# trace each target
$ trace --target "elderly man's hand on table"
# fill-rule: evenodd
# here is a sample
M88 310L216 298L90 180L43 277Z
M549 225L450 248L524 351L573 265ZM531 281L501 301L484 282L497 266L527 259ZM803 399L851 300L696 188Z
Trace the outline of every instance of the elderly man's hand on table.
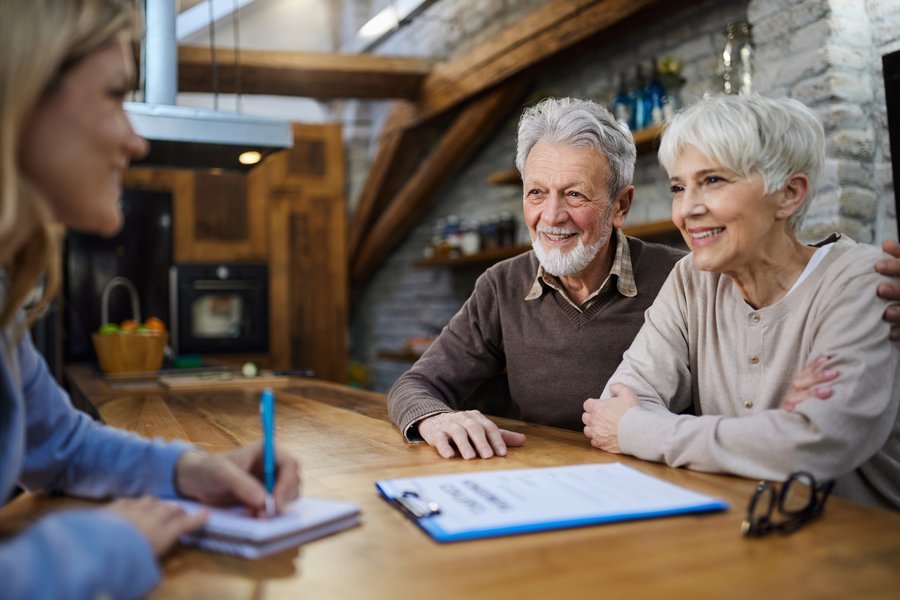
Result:
M618 423L628 410L638 405L639 401L636 395L631 388L619 383L610 384L611 397L599 399L587 399L584 403L584 412L582 420L585 426L583 431L590 441L592 446L613 453L621 453L618 441Z
M885 259L876 263L876 270L881 274L894 277L897 281L881 284L878 288L878 295L883 298L900 303L900 244L893 240L886 240L883 244L883 250L896 258L890 259ZM885 310L884 318L892 324L891 333L891 340L900 341L900 306L892 305Z
M261 482L263 475L263 456L262 443L258 442L219 454L209 454L196 450L189 450L182 455L176 466L175 482L177 490L183 495L206 504L228 504L239 503L246 506L259 516L265 516L265 488ZM277 476L273 494L277 510L300 496L300 469L298 461L277 447L275 452Z
M525 442L525 435L501 429L478 410L443 413L422 420L418 426L419 435L444 458L452 458L457 454L450 442L456 446L461 457L467 460L479 457L487 459L495 455L505 457L508 447L522 446Z

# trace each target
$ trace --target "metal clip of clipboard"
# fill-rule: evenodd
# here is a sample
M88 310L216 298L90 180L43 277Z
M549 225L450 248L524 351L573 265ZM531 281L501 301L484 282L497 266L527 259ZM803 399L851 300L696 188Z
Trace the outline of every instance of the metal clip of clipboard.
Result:
M411 518L418 519L434 516L440 514L441 510L439 506L436 502L420 497L418 493L411 491L406 491L393 499Z

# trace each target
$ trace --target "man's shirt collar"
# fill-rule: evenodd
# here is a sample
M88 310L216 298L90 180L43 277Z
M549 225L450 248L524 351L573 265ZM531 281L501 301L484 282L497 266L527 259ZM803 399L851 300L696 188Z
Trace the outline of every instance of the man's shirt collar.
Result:
M609 287L612 275L616 275L616 286L619 293L627 297L635 297L638 291L636 285L629 244L625 235L620 228L615 229L616 250L610 273L599 288L591 293L582 305L586 305ZM543 266L539 264L536 276L533 284L525 298L526 302L541 297L547 286L561 293L570 303L574 304L565 292L564 288L556 277L546 272Z

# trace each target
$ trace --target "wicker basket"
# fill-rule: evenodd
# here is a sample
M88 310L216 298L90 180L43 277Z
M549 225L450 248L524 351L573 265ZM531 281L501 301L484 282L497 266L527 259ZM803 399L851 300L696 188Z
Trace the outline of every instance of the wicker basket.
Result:
M101 369L106 373L140 372L157 371L161 367L169 334L163 332L123 333L104 334L94 333L92 337L93 344ZM108 300L111 290L118 286L124 286L129 293L135 322L140 322L140 313L136 287L125 277L115 277L104 288L101 300L101 323L108 323Z
M93 343L101 369L106 373L140 372L157 371L161 367L168 338L168 333L125 333L103 334L94 333L92 337Z

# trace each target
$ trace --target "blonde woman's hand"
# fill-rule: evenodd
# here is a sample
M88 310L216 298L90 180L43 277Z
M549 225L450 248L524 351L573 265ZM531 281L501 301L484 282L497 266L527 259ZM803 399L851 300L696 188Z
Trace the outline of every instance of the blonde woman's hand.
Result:
M105 509L123 518L134 526L150 544L155 556L160 557L167 553L182 535L199 529L209 516L206 511L189 514L177 505L157 498L147 496L138 498L122 499L114 501Z
M175 476L176 488L181 495L212 505L242 504L250 509L256 516L265 516L265 489L261 481L263 476L263 453L261 441L228 451L215 454L210 454L196 450L189 450L182 455L177 463ZM277 472L273 496L277 510L300 496L300 466L298 461L276 445L275 454Z

